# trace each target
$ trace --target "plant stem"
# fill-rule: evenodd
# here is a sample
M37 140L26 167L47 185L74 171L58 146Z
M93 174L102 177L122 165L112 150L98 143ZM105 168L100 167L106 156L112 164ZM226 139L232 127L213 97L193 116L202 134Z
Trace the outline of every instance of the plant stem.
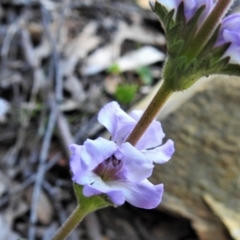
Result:
M148 127L151 123L156 117L158 113L166 101L171 95L173 92L167 85L164 81L160 88L147 108L139 121L129 136L126 141L133 145L133 146L137 144L137 143Z
M82 211L82 210L79 204L70 216L63 225L57 232L53 237L52 240L64 240L70 233L82 220L87 213L88 212Z

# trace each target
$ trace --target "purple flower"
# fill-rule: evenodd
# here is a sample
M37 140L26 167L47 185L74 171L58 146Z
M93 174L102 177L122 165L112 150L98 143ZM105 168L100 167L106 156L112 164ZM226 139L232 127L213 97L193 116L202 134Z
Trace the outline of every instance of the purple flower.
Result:
M217 42L216 42L215 46L220 46L226 43L230 42L231 44L225 53L223 57L231 56L230 57L230 63L240 64L240 14L238 13L239 14L234 14L230 15L223 19L220 30Z
M212 9L214 4L213 0L157 0L157 2L158 2L166 8L166 9L170 11L170 10L175 9L175 17L176 15L176 10L182 1L183 3L184 1L184 10L185 16L187 21L193 17L196 12L201 6L205 5L205 9L200 19L200 22L204 21L209 14Z
M70 146L72 153L70 164L71 170L73 174L72 180L80 185L83 185L83 194L87 197L104 193L108 196L113 203L117 205L121 205L126 201L137 207L148 209L154 208L160 203L163 192L163 184L154 185L146 179L151 176L154 167L153 162L158 163L165 163L170 159L174 151L173 141L169 140L161 146L164 135L160 123L156 121L153 122L135 147L125 141L128 136L136 124L143 112L135 111L128 115L122 110L116 102L111 102L104 107L99 113L98 117L98 121L108 129L112 136L112 140L107 140L100 137L95 140L86 140L82 146L74 144Z

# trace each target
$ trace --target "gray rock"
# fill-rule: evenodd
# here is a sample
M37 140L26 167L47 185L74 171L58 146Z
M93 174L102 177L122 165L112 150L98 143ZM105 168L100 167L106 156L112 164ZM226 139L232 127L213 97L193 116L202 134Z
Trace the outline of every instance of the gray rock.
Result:
M168 138L174 139L176 151L170 162L156 167L152 179L156 183L162 182L165 186L165 191L163 202L160 207L176 214L180 214L190 219L198 233L201 240L211 240L216 239L221 240L231 239L223 223L223 219L216 217L211 208L203 199L206 194L210 196L218 202L222 203L227 209L233 210L239 218L240 210L240 78L226 76L222 77L216 76L212 81L208 82L207 89L203 92L198 92L180 107L162 121L163 128Z

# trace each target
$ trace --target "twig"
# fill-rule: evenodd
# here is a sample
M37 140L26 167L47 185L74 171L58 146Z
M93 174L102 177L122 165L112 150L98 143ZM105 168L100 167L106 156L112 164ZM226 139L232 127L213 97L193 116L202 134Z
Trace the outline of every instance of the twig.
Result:
M54 202L54 207L59 217L61 223L64 223L65 219L66 221L67 215L65 209L63 209L59 201L60 201L59 196L58 198L59 193L58 195L59 192L57 188L52 186L49 182L45 180L43 183L43 187L49 195L50 195Z
M57 103L62 100L62 77L59 66L59 55L56 48L56 44L57 44L56 40L58 40L58 34L55 41L49 29L49 19L46 11L43 5L41 6L42 14L42 18L45 31L51 43L52 49L53 50L52 57L52 66L50 74L50 79L54 79L55 75L55 85L56 83L54 98L48 93L47 97L51 103L51 112L46 133L45 134L43 143L40 155L40 161L38 169L38 174L36 179L35 186L33 192L31 210L30 220L30 224L28 234L28 240L35 240L35 224L37 220L37 207L44 175L44 163L46 160L50 144L51 139L56 122L58 114L59 113ZM58 27L58 32L60 31L61 25L60 23Z
M63 147L64 151L68 157L68 158L70 157L69 146L70 144L74 143L74 139L70 131L69 125L65 117L62 113L59 113L59 115L57 121L58 133Z
M95 115L85 124L83 125L75 135L74 137L74 141L78 143L78 142L82 142L84 138L89 137L85 135L89 134L89 129L95 129L95 127L97 123L97 115ZM97 129L100 130L102 129Z
M7 196L2 197L0 201L0 207L1 207L8 202L11 197L17 194L25 189L29 186L36 180L37 176L37 174L33 174L35 175L32 175L19 185L10 191ZM48 163L44 164L44 172L46 172L50 170L62 157L61 154L58 153L54 155Z
M58 113L58 106L56 105L54 99L51 104L51 111L49 120L48 124L44 138L43 143L40 154L38 171L37 174L32 197L31 211L30 220L30 224L28 234L28 239L30 240L34 240L35 238L35 226L37 219L37 207L41 191L41 187L43 180L45 172L44 169L44 164L47 158L47 156L49 149L52 136L55 126Z
M138 219L135 221L136 227L138 230L143 240L147 240L150 239L149 233L146 228L144 224Z
M90 214L85 217L85 221L87 230L87 234L90 240L102 240L101 232L100 228L100 224L97 217L95 213L92 213Z
M65 16L67 9L67 7L63 6L62 5L63 11L61 12L60 21L58 24L58 28L55 37L53 37L49 29L49 24L50 22L49 15L43 5L41 8L43 19L43 25L48 39L51 45L52 51L52 63L53 67L52 69L54 70L52 74L55 74L56 85L55 86L56 102L61 102L63 98L63 92L62 94L63 86L63 80L62 71L59 67L59 54L56 47L60 39L60 32L62 28L64 22Z
M8 55L11 43L14 36L17 32L19 27L19 18L16 22L12 23L8 29L2 45L1 52L1 56L3 59L7 57Z

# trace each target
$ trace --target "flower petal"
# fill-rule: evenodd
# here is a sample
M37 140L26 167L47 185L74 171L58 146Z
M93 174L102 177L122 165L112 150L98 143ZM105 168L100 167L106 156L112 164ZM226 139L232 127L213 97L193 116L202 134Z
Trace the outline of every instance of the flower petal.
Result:
M88 170L92 170L99 164L111 156L117 150L117 146L113 141L109 141L103 138L100 137L95 140L91 140L89 139L85 141L81 151L80 156L82 160L85 164L87 166Z
M162 144L162 139L163 139L165 135L162 129L160 122L156 121L153 121L140 139L136 145L136 148L141 150L151 148L158 146Z
M203 24L202 23L206 18L209 14L212 9L214 4L213 0L157 0L157 2L158 2L162 5L169 11L173 9L175 9L174 18L176 18L176 11L180 3L183 2L184 4L184 12L187 21L191 19L199 8L203 5L205 5L205 8L203 13L199 21L199 26Z
M91 171L83 171L85 170L81 171L82 170L78 171L78 173L73 175L72 178L73 181L80 185L88 184L92 184L94 182L98 181L99 178L100 177L93 172Z
M235 64L240 64L240 43L239 46L237 46L233 44L227 49L228 50L224 53L223 57L225 57L230 56L231 60L230 58L230 63Z
M124 165L122 171L125 171L121 173L127 178L125 179L127 179L131 181L136 181L138 182L143 180L151 176L153 168L154 167L151 161L149 161L147 157L129 143L126 142L120 146L118 151L114 154L117 159L121 159Z
M98 115L98 120L102 125L106 127L111 134L114 139L116 134L122 127L129 123L133 123L135 122L127 113L122 110L117 102L112 102L110 103L105 105L100 111Z
M144 111L140 110L134 110L132 111L131 111L129 115L135 120L138 121L141 117L143 115Z
M224 54L223 57L225 57L229 56L230 58L230 63L236 64L240 64L240 58L239 54L240 48L240 14L232 14L223 19L219 33L218 38L215 44L216 47L220 46L228 42L232 42L230 46Z
M238 31L240 28L240 13L234 13L236 14L232 14L224 18L221 25L221 29L227 29L233 31Z
M138 142L136 145L136 148L140 150L151 148L161 145L163 139L165 135L162 129L160 122L154 120L150 125ZM137 121L139 121L139 120L143 114L143 111L137 110L135 110L130 113L130 116Z
M199 22L201 26L203 22L204 22L207 17L212 9L214 4L213 1L214 0L185 0L184 3L184 7L185 7L184 11L186 16L187 21L193 17L196 12L201 6L205 5L205 8L201 16Z
M240 36L239 32L233 32L228 30L224 30L223 32L223 36L226 42L230 42L234 44L235 43L239 43L240 46Z
M163 145L150 150L143 150L142 153L149 159L154 162L158 164L162 164L167 162L168 161L169 161L173 154L175 150L174 147L174 142L171 140L169 140Z
M99 123L100 123L107 128L108 131L113 135L116 129L116 109L120 108L119 107L119 104L116 102L113 102L106 104L100 111L98 115L98 119Z
M70 147L69 147L72 152L72 154L70 160L70 167L73 174L73 175L78 174L79 170L87 167L85 163L81 160L80 156L81 152L83 146L82 146L75 144L71 144Z
M112 139L114 141L115 141L118 146L120 145L124 142L125 142L127 138L132 131L136 124L136 122L131 122L133 123L128 123L122 126L121 129L118 130L115 135Z
M151 209L157 207L161 201L163 193L163 184L155 185L154 185L146 179L146 180L143 181L139 183L127 182L123 182L117 181L119 182L114 182L114 188L117 189L122 190L123 193L127 202L128 202L134 206L141 208L147 209Z
M108 196L113 203L113 204L117 205L121 205L125 202L125 198L123 192L120 190L114 190L114 188L111 188L106 184L102 181L101 183L99 182L96 183L91 185L86 184L83 188L83 192L84 196L89 197L95 195L104 194L108 195Z
M122 191L111 191L107 193L106 193L110 199L114 204L119 206L123 204L124 204L125 200L125 197Z

